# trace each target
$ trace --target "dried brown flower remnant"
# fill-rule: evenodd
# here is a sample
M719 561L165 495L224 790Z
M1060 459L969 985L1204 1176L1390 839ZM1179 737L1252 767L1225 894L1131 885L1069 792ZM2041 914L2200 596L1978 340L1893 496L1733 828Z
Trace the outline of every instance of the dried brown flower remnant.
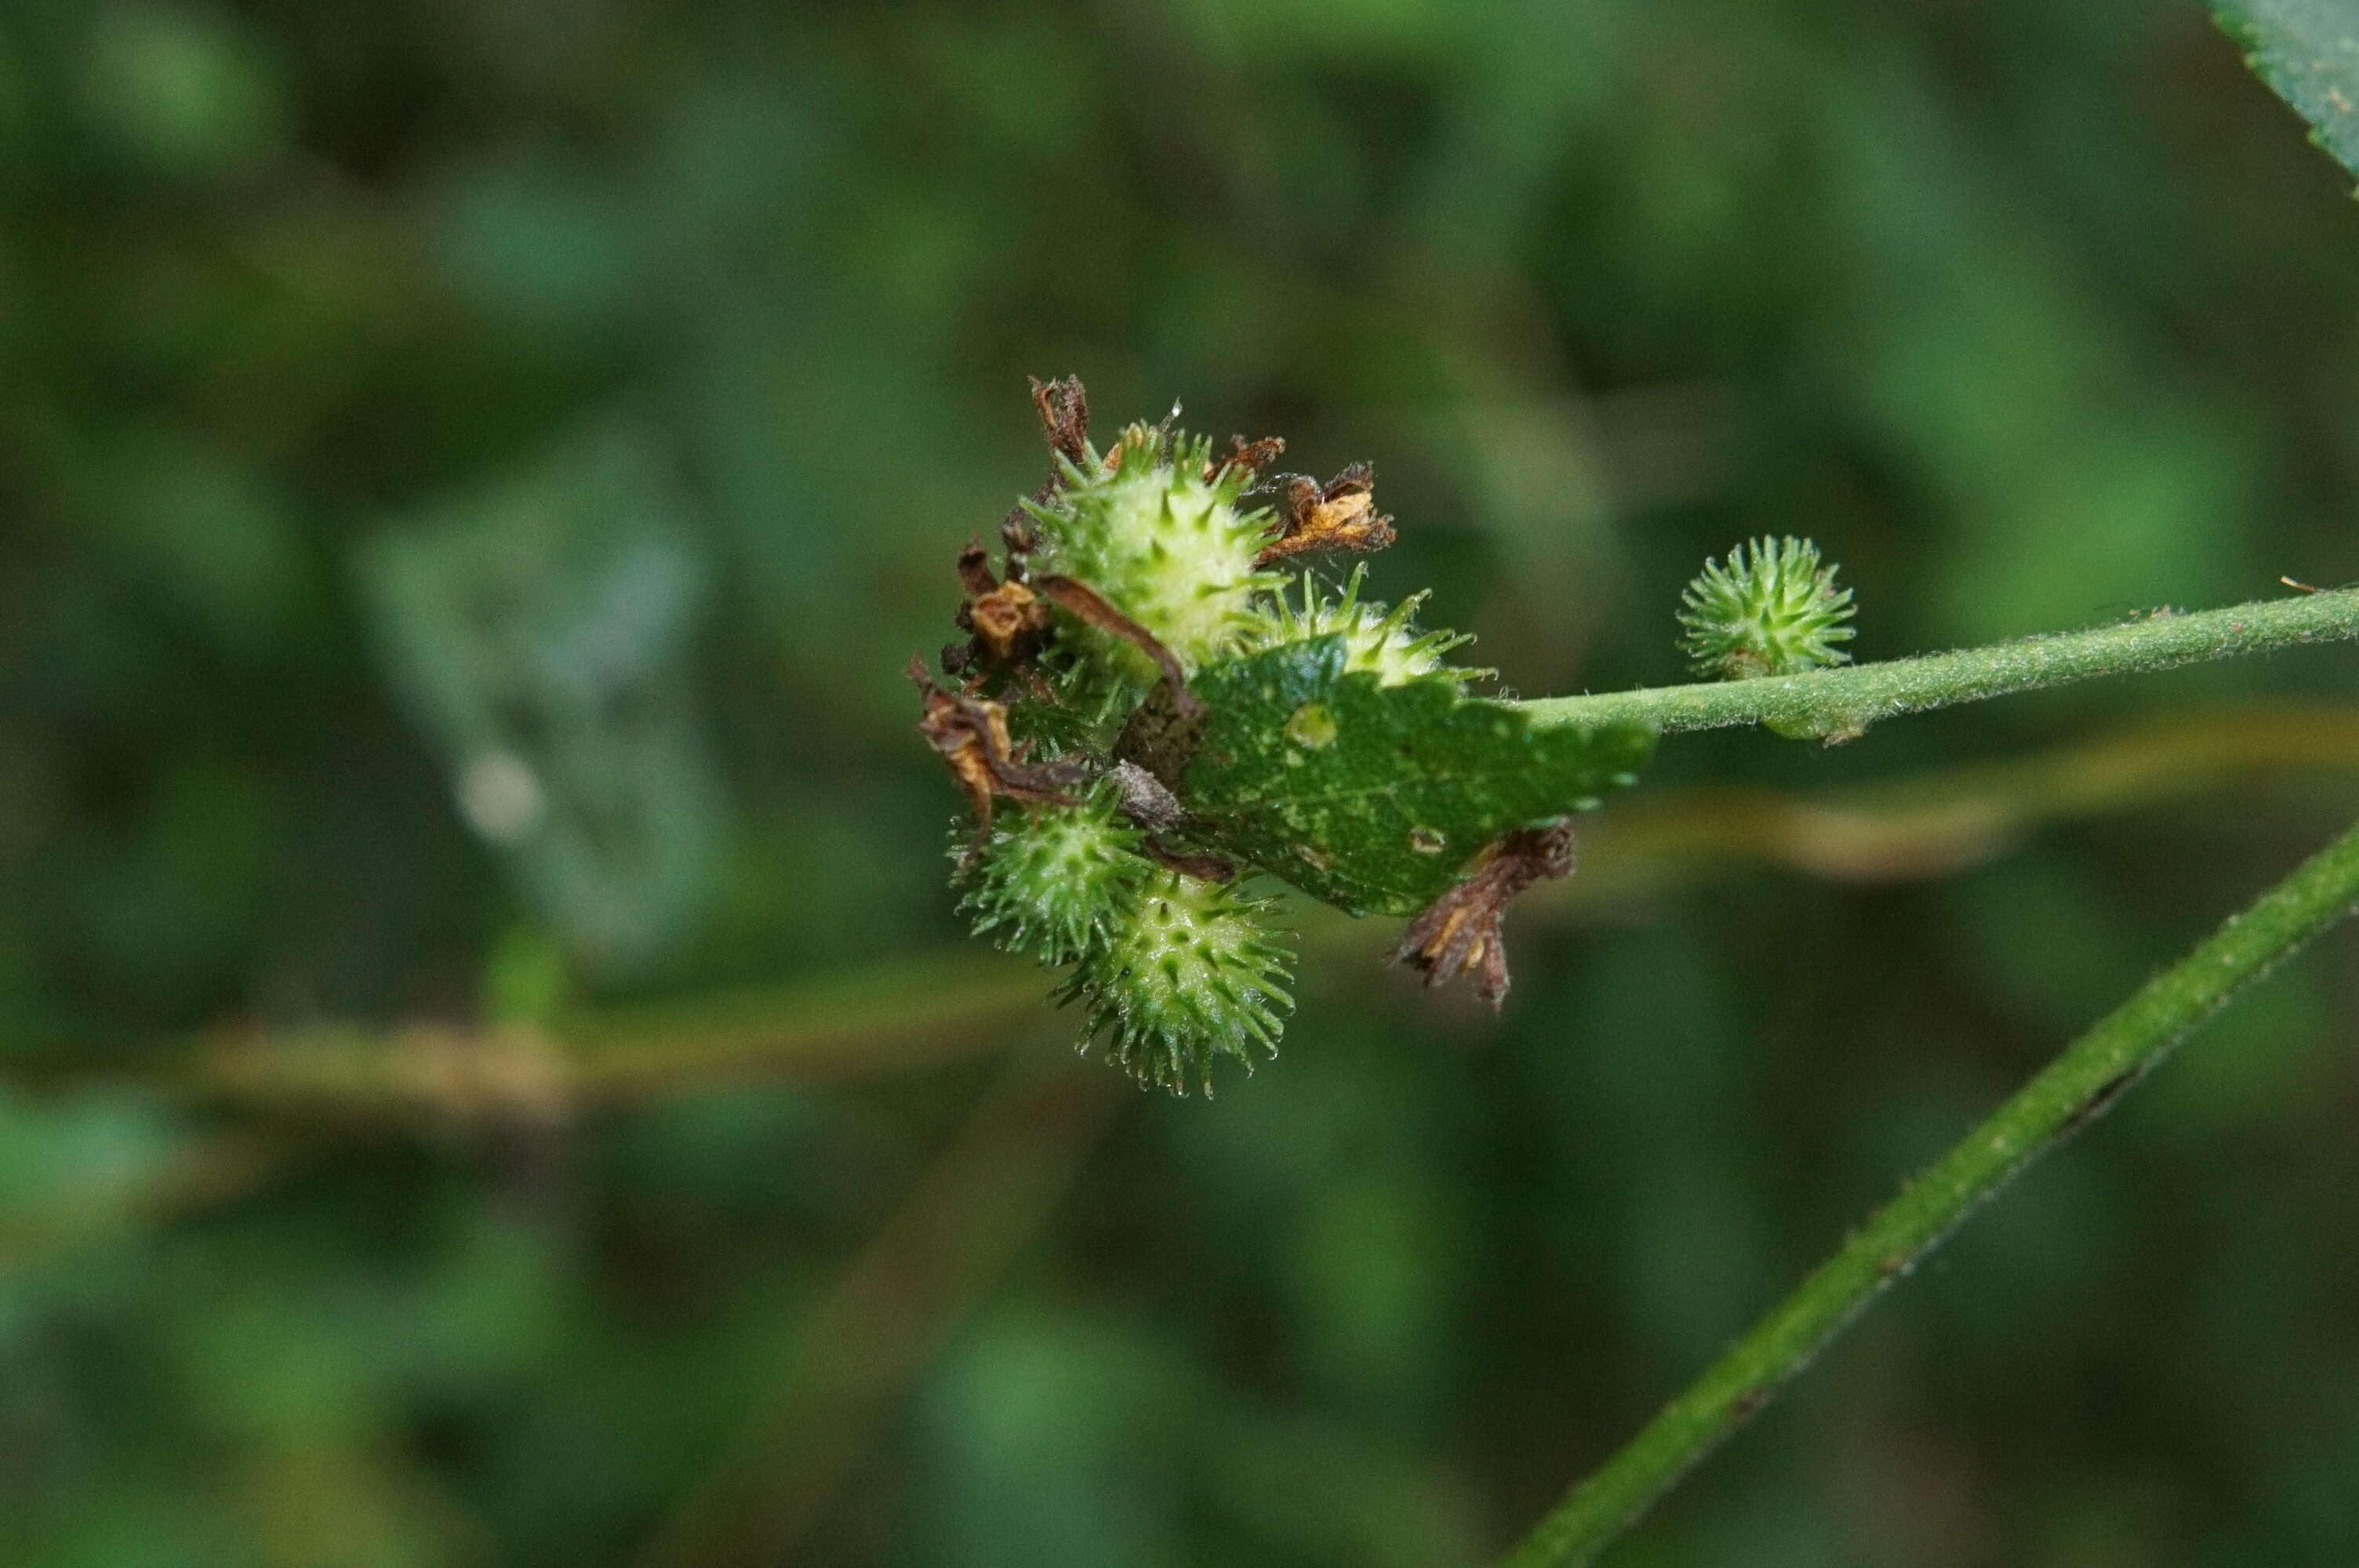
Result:
M1254 479L1284 453L1285 443L1282 438L1269 437L1249 441L1242 436L1232 436L1232 453L1211 462L1204 476L1207 481L1217 481L1224 472L1234 470Z
M1504 835L1483 851L1469 876L1433 902L1411 922L1393 958L1422 970L1429 989L1466 972L1475 974L1477 994L1498 1008L1510 984L1500 921L1507 902L1536 881L1567 876L1573 866L1573 829L1569 818L1544 828L1516 830Z
M1078 465L1085 460L1090 416L1086 392L1078 377L1070 376L1044 383L1036 377L1029 379L1032 396L1038 412L1046 439L1054 453Z
M1290 478L1287 490L1287 513L1279 535L1258 554L1256 566L1266 566L1299 554L1319 551L1372 552L1387 546L1397 537L1390 518L1376 512L1373 499L1373 469L1366 463L1353 463L1323 485L1305 475Z
M1010 530L1007 542L1006 581L998 580L989 568L986 551L979 539L972 541L958 557L957 571L968 596L957 612L957 625L973 634L968 645L945 650L945 666L956 674L973 668L981 673L1006 673L1027 666L1048 643L1051 626L1050 608L1025 583L1023 552L1030 541Z
M1062 460L1079 465L1087 460L1090 415L1085 390L1077 376L1044 382L1037 377L1028 378L1033 399L1052 459L1047 474L1029 498L1034 504L1044 503L1054 498L1063 487ZM1012 549L1016 547L1015 535L1027 531L1025 506L1020 503L1007 513L1001 528Z
M923 707L918 728L948 765L977 816L976 847L987 841L993 820L995 796L1002 795L1034 804L1071 805L1075 797L1069 792L1085 780L1082 764L1064 760L1032 765L1025 761L1023 746L1010 741L1005 705L943 689L929 676L921 659L913 658L908 672L919 691Z

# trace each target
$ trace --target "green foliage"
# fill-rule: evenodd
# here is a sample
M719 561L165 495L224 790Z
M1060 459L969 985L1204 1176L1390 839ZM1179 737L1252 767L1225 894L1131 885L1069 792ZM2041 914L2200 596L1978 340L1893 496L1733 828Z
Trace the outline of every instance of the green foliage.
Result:
M1536 729L1512 706L1462 696L1452 679L1432 676L1388 685L1374 672L1353 669L1350 639L1334 634L1281 644L1209 668L1190 686L1212 709L1201 752L1187 775L1186 795L1205 841L1354 914L1413 914L1464 875L1470 860L1502 832L1595 806L1611 789L1629 784L1652 750L1653 732L1640 727Z
M2354 175L2359 175L2359 16L2345 0L2211 0L2222 26L2246 49L2250 67L2309 123L2312 140Z
M1683 591L1679 621L1687 631L1680 643L1697 674L1707 678L1732 679L1789 675L1848 662L1849 655L1835 646L1856 634L1848 622L1854 613L1852 590L1834 589L1835 567L1822 565L1815 543L1788 536L1741 543L1729 552L1726 565L1713 558Z

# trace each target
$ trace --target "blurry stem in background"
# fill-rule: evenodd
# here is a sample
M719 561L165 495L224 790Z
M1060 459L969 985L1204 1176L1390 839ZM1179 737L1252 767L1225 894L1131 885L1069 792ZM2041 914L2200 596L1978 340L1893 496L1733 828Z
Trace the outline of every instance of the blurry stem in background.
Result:
M2284 705L2161 716L2043 752L1863 786L1806 794L1734 786L1702 786L1630 802L1603 814L1583 833L1583 866L1578 878L1527 895L1533 911L1571 902L1621 903L1660 883L1745 860L1836 882L1890 882L1949 874L1999 855L2042 825L2190 797L2238 782L2249 786L2277 772L2359 771L2359 708L2339 705Z
M985 1292L1049 1216L1131 1090L1127 1080L1071 1057L1022 1053L1007 1065L867 1248L841 1274L825 1295L795 1325L778 1379L758 1395L740 1433L638 1556L641 1568L771 1568L793 1561L834 1495L962 1313Z
M1760 723L1784 735L1836 741L1856 738L1875 721L1897 715L2100 676L2159 670L2180 665L2307 643L2359 638L2359 589L2340 589L2191 613L2158 611L2122 624L2017 640L1980 648L1777 676L1523 701L1517 705L1539 725L1642 724L1663 733Z
M559 1116L728 1083L836 1080L919 1069L997 1051L1058 1021L1042 1004L1047 981L1030 964L962 948L810 979L560 1013L541 1029L419 1025L391 1031L335 1024L258 1033L227 1029L187 1048L0 1055L0 1081L32 1086L115 1080L255 1112L378 1122L469 1121L519 1112ZM1584 831L1581 874L1533 895L1526 918L1620 903L1740 860L1834 881L1886 881L1948 873L2002 851L2019 835L2047 822L2180 798L2273 770L2359 773L2359 708L2320 705L2168 717L2036 755L1858 789L1809 795L1712 787L1635 800L1604 813ZM1319 913L1302 933L1310 956L1374 946L1368 925Z
M0 1216L0 1277L68 1256L81 1246L116 1238L147 1227L158 1226L248 1195L311 1150L306 1143L249 1131L223 1131L189 1135L157 1164L126 1173L109 1173L74 1185L38 1212Z
M1688 1471L1761 1407L1879 1295L2021 1171L2104 1111L2214 1011L2359 904L2359 827L2354 827L2223 925L2183 961L2150 980L2080 1039L1849 1238L1837 1251L1546 1518L1506 1561L1506 1568L1564 1568L1592 1562Z

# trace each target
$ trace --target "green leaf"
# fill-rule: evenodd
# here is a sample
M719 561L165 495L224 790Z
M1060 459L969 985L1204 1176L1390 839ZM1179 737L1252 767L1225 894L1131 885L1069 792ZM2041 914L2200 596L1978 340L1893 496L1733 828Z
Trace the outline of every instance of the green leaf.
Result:
M2354 175L2359 175L2359 9L2348 0L2213 0L2212 8L2222 27L2244 48L2252 69L2310 124L2312 140Z
M1436 676L1386 687L1371 672L1345 673L1346 639L1336 634L1291 643L1209 666L1189 683L1211 711L1201 751L1186 773L1184 795L1197 835L1212 848L1256 865L1353 914L1415 913L1459 880L1474 856L1504 832L1594 806L1608 789L1629 783L1653 749L1654 732L1642 727L1535 729L1516 708L1462 696L1452 682Z

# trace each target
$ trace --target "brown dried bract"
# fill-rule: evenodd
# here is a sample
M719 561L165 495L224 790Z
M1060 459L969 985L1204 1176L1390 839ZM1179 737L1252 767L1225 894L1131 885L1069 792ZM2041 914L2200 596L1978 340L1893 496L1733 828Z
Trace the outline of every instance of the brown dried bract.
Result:
M1149 838L1142 842L1142 852L1159 864L1197 881L1223 883L1233 881L1238 873L1236 865L1223 857L1175 849Z
M908 672L919 691L923 708L918 729L944 760L978 816L974 849L987 841L993 820L995 796L1004 795L1027 803L1072 805L1076 799L1069 791L1083 783L1086 775L1080 763L1063 760L1038 764L1027 763L1023 746L1010 741L1005 705L944 689L929 677L921 659L913 658Z
M1299 554L1319 551L1372 552L1387 546L1397 537L1390 518L1376 512L1373 499L1373 469L1366 463L1354 463L1323 485L1307 476L1297 475L1288 480L1286 514L1279 535L1257 555L1256 566L1266 566Z
M1500 922L1507 903L1537 881L1566 877L1573 867L1573 828L1568 818L1545 828L1516 830L1501 837L1478 856L1471 875L1433 902L1411 922L1393 959L1422 970L1429 989L1462 974L1474 974L1477 994L1497 1008L1510 984Z
M1093 589L1075 579L1058 575L1045 575L1032 582L1038 592L1085 622L1135 643L1161 667L1171 690L1171 699L1180 713L1191 718L1202 715L1204 706L1186 689L1185 674L1175 655L1146 628L1118 610Z

